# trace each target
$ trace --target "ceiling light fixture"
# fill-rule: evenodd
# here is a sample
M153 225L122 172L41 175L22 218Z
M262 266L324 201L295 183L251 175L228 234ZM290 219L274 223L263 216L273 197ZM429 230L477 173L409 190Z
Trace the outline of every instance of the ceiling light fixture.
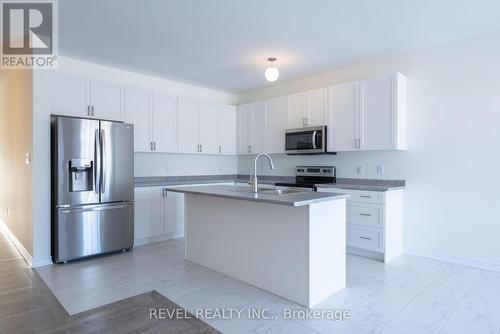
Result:
M271 57L267 59L270 63L270 65L265 71L265 77L268 81L273 82L277 80L279 76L279 72L277 68L273 66L275 64L273 64L276 60L276 58L272 57Z

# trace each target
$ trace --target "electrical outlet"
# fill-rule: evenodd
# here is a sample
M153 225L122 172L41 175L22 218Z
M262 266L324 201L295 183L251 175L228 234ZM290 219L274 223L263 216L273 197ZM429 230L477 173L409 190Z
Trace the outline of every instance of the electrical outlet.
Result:
M363 175L364 173L364 167L362 165L358 165L357 167L356 165L356 173L360 175Z
M31 152L26 152L25 155L25 163L26 165L30 165L31 160L30 153Z
M378 164L377 167L377 173L379 174L383 174L385 173L385 169L383 164Z

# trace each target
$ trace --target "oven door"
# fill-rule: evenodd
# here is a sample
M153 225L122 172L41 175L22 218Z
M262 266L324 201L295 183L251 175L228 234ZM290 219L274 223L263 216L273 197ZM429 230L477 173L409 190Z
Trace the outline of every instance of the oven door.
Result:
M294 129L289 129L285 131L285 154L320 154L326 152L325 137L326 139L326 126L322 126L318 127L313 127Z

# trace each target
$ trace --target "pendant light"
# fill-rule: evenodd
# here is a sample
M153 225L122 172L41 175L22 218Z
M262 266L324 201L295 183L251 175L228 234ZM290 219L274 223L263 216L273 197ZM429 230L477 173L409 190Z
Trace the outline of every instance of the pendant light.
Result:
M268 81L273 82L277 80L279 76L279 71L275 66L274 68L273 64L276 60L276 58L272 57L268 58L268 60L270 62L270 66L265 70L265 77Z

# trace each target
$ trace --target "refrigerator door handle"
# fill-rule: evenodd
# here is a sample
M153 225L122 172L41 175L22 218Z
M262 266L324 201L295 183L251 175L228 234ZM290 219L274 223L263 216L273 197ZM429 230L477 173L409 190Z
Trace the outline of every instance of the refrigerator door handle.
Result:
M106 192L106 178L107 168L106 164L107 156L107 151L105 135L105 131L103 128L101 131L102 159L101 168L102 172L101 181L101 192L104 193Z
M121 203L123 204L118 204L94 205L75 208L69 209L65 209L61 210L61 213L66 214L71 214L85 212L102 211L106 210L123 209L128 207L132 204L130 203Z
M100 192L101 173L100 166L101 154L100 133L99 129L95 129L95 150L94 165L94 169L95 189L95 193L99 194Z

